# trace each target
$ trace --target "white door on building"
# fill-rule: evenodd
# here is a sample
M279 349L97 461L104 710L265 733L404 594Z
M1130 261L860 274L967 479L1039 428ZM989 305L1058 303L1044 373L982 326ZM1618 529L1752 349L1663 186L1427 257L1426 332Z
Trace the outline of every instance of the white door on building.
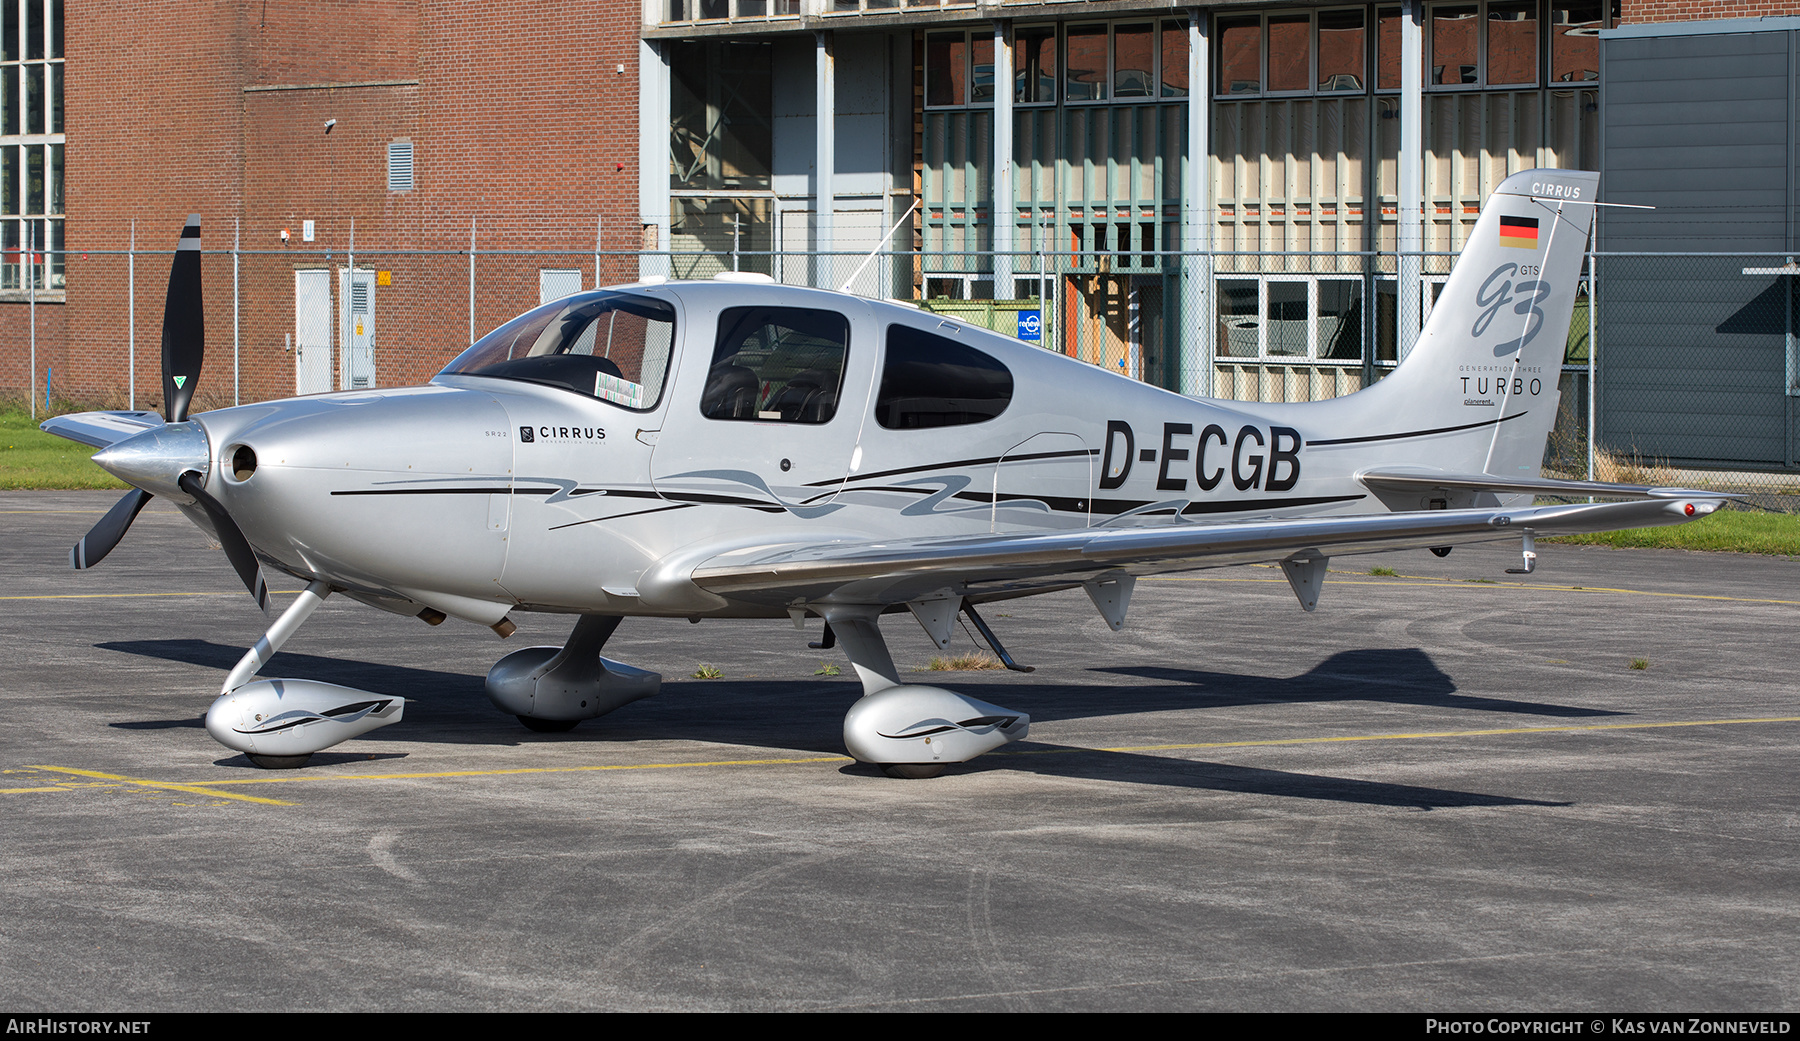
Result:
M578 269L540 269L540 305L581 292L583 287L582 272Z
M340 310L339 319L340 366L339 371L340 389L361 389L376 386L374 349L375 337L374 298L376 272L365 269L339 269Z
M295 329L293 342L296 370L296 394L324 393L333 389L333 347L330 272L323 269L295 270Z

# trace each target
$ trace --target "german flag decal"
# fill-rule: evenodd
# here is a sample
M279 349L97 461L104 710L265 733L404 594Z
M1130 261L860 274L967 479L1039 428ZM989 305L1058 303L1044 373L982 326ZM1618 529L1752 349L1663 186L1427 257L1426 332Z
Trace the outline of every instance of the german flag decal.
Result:
M1538 227L1539 223L1538 218L1500 215L1499 239L1500 245L1535 250L1538 245Z

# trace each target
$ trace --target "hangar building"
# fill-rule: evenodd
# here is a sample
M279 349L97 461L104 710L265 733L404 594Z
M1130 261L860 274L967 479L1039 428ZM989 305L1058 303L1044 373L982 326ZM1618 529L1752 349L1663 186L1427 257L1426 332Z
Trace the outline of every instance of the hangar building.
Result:
M1043 345L1185 393L1294 400L1350 393L1402 358L1489 190L1509 173L1537 166L1602 168L1611 200L1681 183L1742 218L1718 249L1794 249L1796 28L1774 0L1458 0L1339 4L883 0L678 0L482 8L415 0L92 4L5 0L0 18L0 387L90 402L153 404L164 258L125 250L165 250L186 212L206 215L210 349L202 403L421 380L480 332L548 294L652 272L697 276L734 266L782 279L912 299L1015 333L1029 314ZM1677 402L1667 356L1621 354L1598 388L1599 426L1658 438L1647 415L1678 413L1660 454L1779 468L1793 466L1794 323L1776 315L1707 326L1730 350L1739 380ZM1682 441L1754 397L1754 428L1692 448ZM1585 314L1578 313L1564 390L1585 409ZM1639 230L1608 211L1599 242L1651 249ZM1774 274L1755 290L1790 299L1792 277Z

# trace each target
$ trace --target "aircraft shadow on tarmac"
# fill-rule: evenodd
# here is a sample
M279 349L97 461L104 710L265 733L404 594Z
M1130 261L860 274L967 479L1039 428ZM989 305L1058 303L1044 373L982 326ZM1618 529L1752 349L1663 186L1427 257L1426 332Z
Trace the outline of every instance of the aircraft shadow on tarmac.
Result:
M1290 678L1212 672L1154 666L1094 667L1094 672L1168 681L1164 686L1130 688L1136 696L1158 691L1180 696L1190 706L1220 707L1252 704L1363 701L1558 717L1615 716L1625 713L1574 706L1458 694L1454 681L1418 648L1377 648L1337 652L1306 673Z
M339 683L416 700L430 711L408 716L407 725L382 733L383 740L518 746L575 741L600 744L656 740L684 740L842 755L842 715L862 693L855 680L789 679L668 683L661 695L630 705L566 734L545 735L527 732L499 716L482 691L482 678L469 674L282 652L265 669L269 674ZM1580 708L1456 695L1453 681L1420 649L1340 652L1302 676L1283 678L1149 667L1106 668L1090 670L1173 682L1139 686L982 682L973 674L919 674L916 682L944 682L971 696L999 701L1030 712L1034 722L1253 704L1355 700L1553 716L1619 715ZM952 770L962 774L1004 770L1205 790L1422 809L1515 805L1556 806L1564 803L1300 773L1140 753L1066 747L1030 741ZM197 639L101 642L100 649L225 670L237 663L242 649ZM201 726L198 715L113 723L114 728L146 730ZM316 765L370 759L349 749L314 755ZM847 772L873 772L875 768L854 763ZM230 757L220 765L240 765L242 757Z

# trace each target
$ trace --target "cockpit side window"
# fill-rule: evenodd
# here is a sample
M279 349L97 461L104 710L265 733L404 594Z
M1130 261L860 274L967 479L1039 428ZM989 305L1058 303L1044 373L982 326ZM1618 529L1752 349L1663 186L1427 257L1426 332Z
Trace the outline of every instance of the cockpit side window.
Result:
M824 424L837 412L849 339L849 322L843 314L829 310L759 306L724 309L720 314L716 347L701 398L701 414L711 419Z
M627 293L594 291L560 299L516 318L483 337L443 370L444 374L479 375L522 380L574 390L639 412L654 408L660 399L675 333L675 310L662 301Z
M881 426L892 429L944 427L979 423L1000 416L1009 405L1014 383L1009 370L997 359L948 337L900 324L892 324L886 328L886 353L876 405L876 419Z

